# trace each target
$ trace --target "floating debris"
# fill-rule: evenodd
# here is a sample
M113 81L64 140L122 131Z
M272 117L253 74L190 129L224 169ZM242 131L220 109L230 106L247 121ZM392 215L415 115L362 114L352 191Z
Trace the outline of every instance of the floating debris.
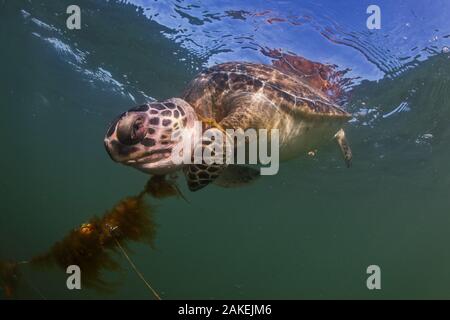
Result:
M311 157L317 156L316 155L318 150L316 149L310 151L306 154Z
M425 133L425 134L420 135L415 141L416 144L420 144L429 145L431 144L431 140L433 139L433 134L429 133Z

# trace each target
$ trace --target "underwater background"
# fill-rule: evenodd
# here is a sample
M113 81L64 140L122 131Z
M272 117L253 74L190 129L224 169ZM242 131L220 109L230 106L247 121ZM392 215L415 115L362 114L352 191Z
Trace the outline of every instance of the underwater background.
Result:
M141 192L149 176L111 161L102 144L109 123L119 114L137 104L180 95L185 85L204 68L221 62L237 60L271 64L278 58L267 52L281 52L333 66L344 75L347 97L341 104L354 115L346 130L354 155L352 168L347 170L334 143L319 149L315 157L304 156L282 164L277 175L263 177L250 186L228 190L213 185L191 194L181 178L178 185L190 203L179 198L149 199L157 229L153 247L140 243L129 243L130 256L163 299L213 299L450 298L450 50L450 1L378 1L226 1L139 0L121 1L14 1L0 0L0 126L1 138L0 167L0 260L23 260L47 250L70 231L95 215L100 216L125 197ZM109 292L88 289L68 291L64 269L22 267L23 282L16 297L39 299L36 288L47 298L82 299L150 299L154 298L118 252L116 257L123 271L103 274L116 286ZM366 267L377 264L381 268L382 290L366 289ZM76 3L81 9L81 30L66 29L66 7ZM381 30L366 29L366 9L371 3L381 7Z

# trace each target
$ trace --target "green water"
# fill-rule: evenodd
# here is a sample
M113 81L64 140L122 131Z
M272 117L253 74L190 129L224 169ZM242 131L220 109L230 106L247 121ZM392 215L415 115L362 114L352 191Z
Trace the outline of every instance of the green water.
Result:
M335 146L331 144L320 150L315 158L302 157L282 164L278 175L263 178L247 188L228 189L212 186L191 194L181 179L180 186L190 203L178 199L148 200L154 207L158 227L154 250L142 244L131 244L132 256L136 264L164 299L339 298L450 298L450 198L448 194L450 183L449 165L450 161L450 63L447 55L443 54L431 58L394 79L363 83L354 89L347 109L355 112L364 104L377 108L379 115L364 126L363 120L348 124L347 134L354 152L353 168L346 169ZM124 197L138 193L149 179L144 174L112 162L103 148L103 137L109 123L117 114L146 99L136 91L134 102L111 82L91 81L60 58L51 46L43 45L43 40L32 34L32 23L21 16L20 9L29 11L50 25L63 27L66 18L48 12L65 12L65 1L49 4L1 1L0 56L1 155L0 204L0 259L24 259L46 250L69 231L94 215L100 215ZM124 84L124 90L139 89L157 99L177 96L205 62L162 35L164 27L137 14L133 6L82 1L85 12L83 23L87 27L77 32L61 31L70 43L94 54L85 67L91 70L101 67L115 75L126 75L131 82ZM116 289L108 294L89 289L70 291L65 288L66 273L58 269L35 270L24 268L23 275L48 298L153 298L123 258L117 255L124 272L104 275L109 279L121 281ZM373 264L380 265L382 274L382 290L369 291L366 286L366 267ZM381 117L406 100L411 111ZM29 286L22 285L19 292L21 298L39 298Z

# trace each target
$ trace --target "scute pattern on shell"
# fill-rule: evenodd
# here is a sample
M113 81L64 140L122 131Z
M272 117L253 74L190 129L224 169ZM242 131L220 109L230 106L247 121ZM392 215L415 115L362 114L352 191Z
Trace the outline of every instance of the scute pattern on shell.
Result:
M289 113L299 113L305 116L314 116L337 118L351 118L350 114L333 103L321 92L310 86L298 76L285 73L269 65L237 62L230 62L214 66L199 74L190 84L184 94L183 98L194 107L205 105L199 102L203 99L211 99L214 103L212 114L206 110L195 110L202 114L219 120L227 115L226 104L222 103L229 93L245 92L262 94L282 111Z

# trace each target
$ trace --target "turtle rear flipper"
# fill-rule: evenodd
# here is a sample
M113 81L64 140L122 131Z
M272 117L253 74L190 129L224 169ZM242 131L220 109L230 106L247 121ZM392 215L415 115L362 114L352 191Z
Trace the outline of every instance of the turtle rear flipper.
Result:
M217 185L226 188L230 188L244 186L249 184L253 182L260 177L260 170L255 169L250 167L239 165L229 165L219 176L213 183Z
M336 140L340 148L342 153L347 167L350 168L352 159L352 152L343 129L340 129L335 135L334 137Z
M250 184L260 177L260 171L251 167L236 165L222 166L224 165L208 165L204 164L196 165L187 165L184 171L186 176L188 186L191 191L196 191L206 186L212 182L217 185L224 188L231 188L243 186Z
M212 164L208 165L205 163L200 164L193 164L185 166L184 171L189 189L192 191L196 191L203 188L218 178L221 173L226 167L226 165Z

